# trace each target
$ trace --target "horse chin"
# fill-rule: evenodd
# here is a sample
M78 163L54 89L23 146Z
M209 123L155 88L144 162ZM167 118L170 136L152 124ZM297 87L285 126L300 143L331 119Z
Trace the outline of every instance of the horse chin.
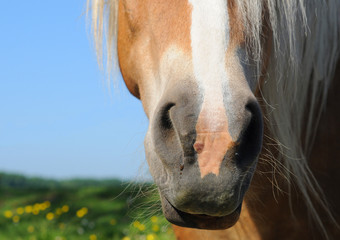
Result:
M213 230L223 230L232 227L236 223L239 218L242 206L242 202L232 213L225 216L211 216L203 214L192 214L181 211L173 206L165 197L161 195L161 199L163 212L167 220L171 223L182 227L202 229Z

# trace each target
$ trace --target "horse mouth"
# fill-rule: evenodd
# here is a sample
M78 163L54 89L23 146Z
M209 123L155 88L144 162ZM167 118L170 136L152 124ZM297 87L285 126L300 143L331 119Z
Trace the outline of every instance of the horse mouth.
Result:
M163 196L161 197L163 212L167 220L171 223L182 227L203 229L214 230L221 230L226 229L232 227L236 223L239 218L241 210L242 202L232 213L225 216L211 216L203 214L193 214L184 212L180 210L175 207Z

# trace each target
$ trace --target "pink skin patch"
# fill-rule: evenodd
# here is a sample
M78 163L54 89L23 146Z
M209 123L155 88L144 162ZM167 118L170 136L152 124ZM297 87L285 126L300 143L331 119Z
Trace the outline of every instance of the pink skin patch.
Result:
M196 132L197 134L196 141L193 146L195 150L198 154L198 161L201 177L202 178L208 174L213 173L218 177L221 164L227 151L235 145L235 143L229 133L228 128L228 120L226 114L225 108L222 106L214 109L208 107L212 107L213 105L208 104L204 101L201 112L198 119L196 127Z

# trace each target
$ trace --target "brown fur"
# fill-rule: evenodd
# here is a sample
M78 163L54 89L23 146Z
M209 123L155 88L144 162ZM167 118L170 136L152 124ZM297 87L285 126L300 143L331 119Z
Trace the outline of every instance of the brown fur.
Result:
M242 19L239 18L237 13L238 11L237 6L234 0L228 0L228 13L229 17L230 33L230 48L234 49L235 47L242 46L245 42L244 30L243 28L244 24L242 23Z
M145 62L146 58L150 59L153 64L160 63L161 54L171 45L174 44L186 52L191 50L190 30L191 22L191 8L187 1L176 0L170 1L152 1L150 0L141 2L132 0L120 1L119 7L118 32L118 37L117 42L119 63L123 78L130 92L138 98L142 98L144 84L138 79L144 79L140 75L143 70L138 68L140 62ZM152 56L144 56L150 51L141 51L136 49L143 49L145 48L152 49ZM170 29L168 26L172 26Z

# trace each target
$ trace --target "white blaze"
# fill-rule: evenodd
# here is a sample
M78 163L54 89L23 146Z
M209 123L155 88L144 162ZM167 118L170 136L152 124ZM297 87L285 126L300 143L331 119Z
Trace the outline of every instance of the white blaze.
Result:
M225 56L229 41L229 24L227 2L226 0L213 0L209 1L195 0L189 0L193 7L192 14L191 37L192 54L193 62L194 74L204 98L204 107L206 107L209 115L214 116L220 109L222 103L223 105L223 94L222 87L228 87L227 81L226 64ZM212 131L215 123L211 123ZM223 92L227 93L230 91L225 91ZM222 86L222 81L225 82Z

